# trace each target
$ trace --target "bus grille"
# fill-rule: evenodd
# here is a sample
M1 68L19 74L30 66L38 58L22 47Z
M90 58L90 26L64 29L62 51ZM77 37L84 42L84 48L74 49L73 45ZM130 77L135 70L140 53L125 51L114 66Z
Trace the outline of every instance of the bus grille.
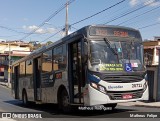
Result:
M139 89L141 90L127 91L117 91L119 92L113 91L108 91L107 93L109 96L111 100L124 100L126 99L123 99L123 95L128 94L132 94L132 99L134 99L141 98L144 91L143 89Z
M143 80L143 77L141 76L134 76L126 75L116 76L118 75L113 76L107 75L108 76L103 76L102 79L103 80L109 83L129 83L138 82Z

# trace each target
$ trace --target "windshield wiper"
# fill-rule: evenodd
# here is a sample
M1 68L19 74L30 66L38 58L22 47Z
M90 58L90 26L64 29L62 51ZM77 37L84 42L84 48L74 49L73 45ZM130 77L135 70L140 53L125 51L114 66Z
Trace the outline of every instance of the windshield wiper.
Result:
M114 50L111 46L111 44L107 38L104 38L105 43L106 43L112 52L116 55L118 55L117 51Z
M129 58L129 62L130 64L131 56L131 51L134 46L133 45L134 40L131 40L130 44L129 45L130 48L129 51L127 47L127 51Z
M119 64L119 59L118 52L115 50L116 49L116 45L115 44L115 49L112 48L111 45L110 40L109 42L108 38L104 38L104 40L107 45L113 53L113 54L117 56L118 62Z

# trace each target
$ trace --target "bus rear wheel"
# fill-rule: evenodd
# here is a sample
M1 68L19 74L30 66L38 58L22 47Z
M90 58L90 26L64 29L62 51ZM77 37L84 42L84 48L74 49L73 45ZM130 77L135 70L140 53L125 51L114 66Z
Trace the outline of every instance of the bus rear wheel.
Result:
M22 101L23 105L27 106L28 104L28 100L26 91L23 91L22 96Z
M63 89L60 94L59 97L59 102L58 100L59 105L59 109L66 113L70 112L71 108L70 107L69 100L69 96L66 90L64 89Z

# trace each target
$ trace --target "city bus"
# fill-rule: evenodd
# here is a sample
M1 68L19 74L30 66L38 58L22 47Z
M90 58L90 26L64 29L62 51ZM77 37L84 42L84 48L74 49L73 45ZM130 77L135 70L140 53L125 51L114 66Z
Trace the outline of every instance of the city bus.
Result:
M58 104L59 108L65 110L69 109L72 105L87 106L93 106L100 105L109 106L115 109L117 103L124 102L142 100L148 100L148 94L147 75L143 60L143 50L142 39L139 31L132 28L117 26L90 25L80 29L65 37L49 45L34 51L29 55L17 61L12 64L12 93L15 99L22 100L23 104L27 105L28 102L43 103L51 103Z

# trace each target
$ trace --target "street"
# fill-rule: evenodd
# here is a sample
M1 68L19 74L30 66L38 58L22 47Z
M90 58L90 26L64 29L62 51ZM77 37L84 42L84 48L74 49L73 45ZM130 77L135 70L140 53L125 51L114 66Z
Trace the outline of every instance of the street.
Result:
M117 120L122 119L123 121L126 120L136 120L133 118L118 118L121 117L125 117L126 114L127 116L129 111L131 113L135 112L137 113L140 112L160 112L160 108L151 108L141 107L121 106L117 106L115 110L99 111L88 111L90 110L85 111L83 110L79 111L75 111L68 114L65 114L59 111L58 110L56 105L47 104L39 105L32 104L27 107L25 107L23 106L21 101L13 99L11 95L10 89L0 86L0 112L15 112L23 113L21 112L28 113L38 113L42 112L47 116L49 116L46 118L41 120L49 121L47 120L68 120L70 121L76 119L74 118L78 118L78 120L84 120L84 118L87 120L93 119L94 120ZM32 121L39 120L40 119L10 119L4 120L3 117L0 121L15 121L19 120L28 121L34 120ZM142 118L139 120L147 120L145 119L147 118ZM151 118L146 119L148 120L152 120L154 119ZM155 119L154 120L158 120L158 119L159 118ZM111 118L112 117L114 118Z

